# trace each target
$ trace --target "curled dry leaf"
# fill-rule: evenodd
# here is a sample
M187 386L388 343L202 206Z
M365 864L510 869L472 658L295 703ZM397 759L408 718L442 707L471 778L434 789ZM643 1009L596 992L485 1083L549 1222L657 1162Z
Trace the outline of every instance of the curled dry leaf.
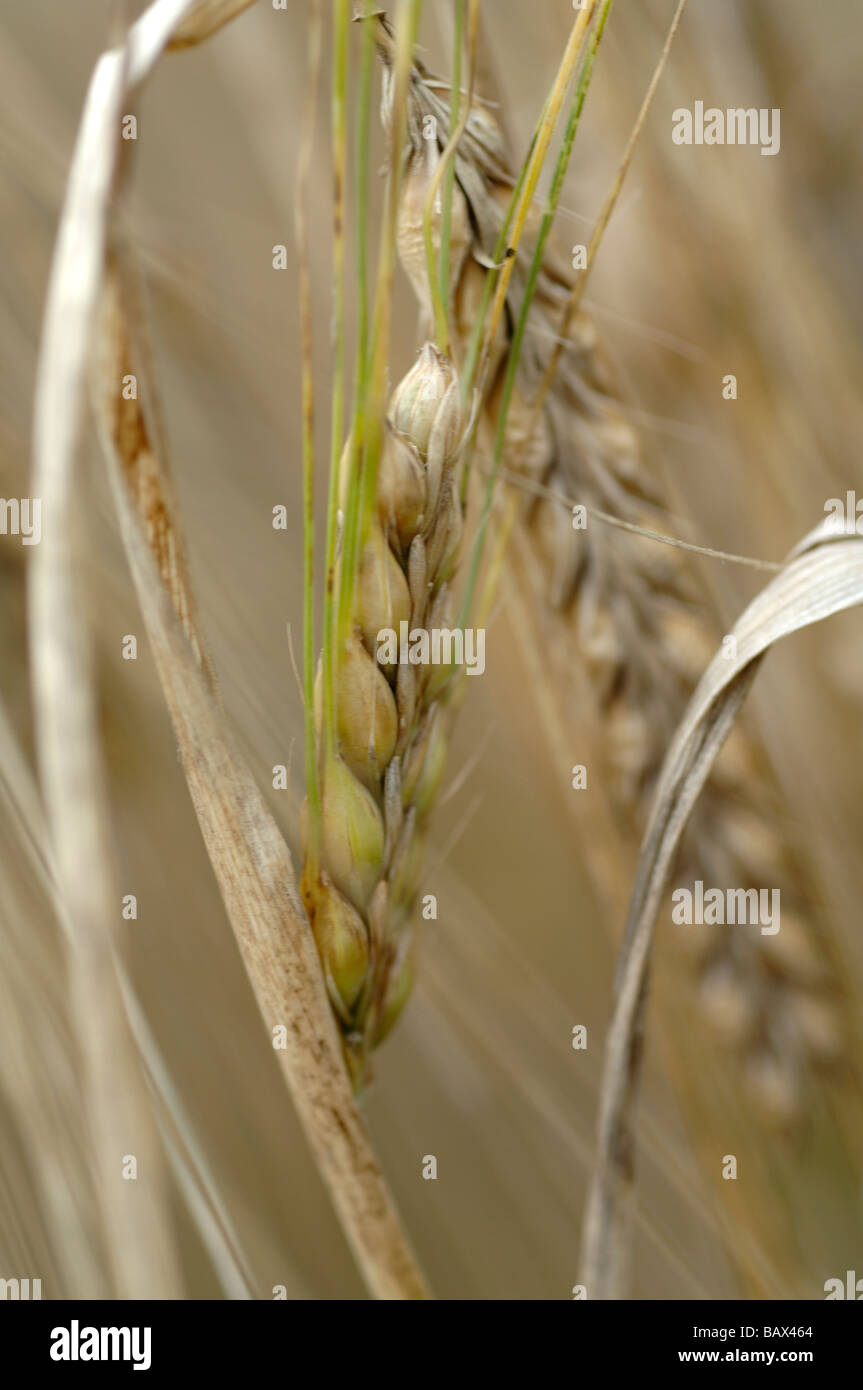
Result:
M43 542L32 556L29 613L36 746L58 888L72 933L69 967L70 990L84 1073L85 1103L96 1156L101 1223L111 1255L113 1286L120 1297L177 1296L181 1285L163 1182L164 1166L139 1060L121 996L110 824L94 690L88 596L76 562L85 543L77 466L88 352L104 261L108 213L118 159L120 117L125 93L151 70L173 29L191 7L191 0L156 0L131 29L126 46L101 55L92 76L66 193L50 279L36 383L33 488L49 518ZM132 1150L148 1180L135 1185L134 1198L117 1178L121 1156Z

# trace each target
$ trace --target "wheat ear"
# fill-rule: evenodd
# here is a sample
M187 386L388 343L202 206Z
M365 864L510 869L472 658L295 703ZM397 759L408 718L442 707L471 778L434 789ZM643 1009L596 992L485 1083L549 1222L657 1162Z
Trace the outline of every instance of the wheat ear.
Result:
M587 509L587 526L574 530L571 516L543 497L532 505L527 521L531 540L546 567L551 602L569 617L571 639L590 674L606 732L605 768L612 799L622 817L641 826L665 749L718 642L687 552L590 522L590 511L606 511L637 527L663 532L664 497L641 466L636 435L613 396L613 383L588 318L580 313L534 431L531 402L539 386L560 302L559 281L543 276L531 310L535 331L522 357L507 446L507 460ZM808 889L777 826L776 805L760 752L741 726L732 736L692 823L677 877L707 877L711 883L780 890L783 926L776 935L708 930L699 940L700 1003L706 1016L745 1059L745 1084L761 1110L782 1123L800 1112L812 1068L837 1061L843 1049L840 981L808 918Z
M429 342L390 399L378 469L374 509L367 521L353 576L346 577L347 546L342 547L336 573L335 591L349 595L347 608L339 613L339 637L334 669L335 744L328 748L320 678L316 714L322 756L319 854L307 856L302 889L354 1083L362 1084L369 1052L384 1039L404 1006L412 982L414 941L412 917L428 816L443 770L446 740L442 705L452 674L449 667L409 664L400 643L400 660L383 660L378 636L409 630L414 641L419 633L448 627L450 588L461 540L462 511L452 472L464 428L458 377L450 361ZM354 451L350 440L344 454L343 489Z

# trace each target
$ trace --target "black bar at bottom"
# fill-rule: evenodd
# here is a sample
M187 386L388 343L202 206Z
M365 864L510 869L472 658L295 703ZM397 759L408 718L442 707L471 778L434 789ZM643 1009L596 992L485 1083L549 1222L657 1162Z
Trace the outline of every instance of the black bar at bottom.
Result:
M527 1302L517 1314L503 1304L504 1327L499 1326L494 1303L428 1305L419 1313L380 1309L363 1301L351 1313L349 1303L227 1302L9 1302L0 1303L0 1332L5 1358L12 1358L19 1380L31 1372L46 1374L49 1380L136 1373L154 1380L183 1371L252 1377L270 1369L283 1376L321 1372L337 1378L364 1363L389 1364L386 1379L413 1380L418 1369L426 1379L437 1360L443 1376L476 1368L486 1375L500 1363L513 1372L518 1351L550 1371L558 1359L575 1370L597 1363L605 1371L716 1366L806 1367L820 1374L856 1364L863 1325L859 1311L836 1302L616 1303L572 1302L566 1307ZM458 1333L456 1345L445 1334Z

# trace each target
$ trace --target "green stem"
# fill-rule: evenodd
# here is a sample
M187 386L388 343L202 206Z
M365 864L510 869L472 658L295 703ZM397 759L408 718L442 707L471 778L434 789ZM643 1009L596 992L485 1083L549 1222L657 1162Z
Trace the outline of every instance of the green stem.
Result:
M391 163L379 253L369 374L359 414L362 440L360 536L364 535L372 515L376 498L378 462L382 440L385 414L390 325L400 194L403 172L403 150L408 90L421 9L422 0L400 0L397 14L395 67L391 132Z
M335 580L339 470L344 422L344 202L346 159L346 113L348 35L350 19L349 0L333 0L334 42L331 103L332 114L333 196L334 361L332 395L329 486L326 541L326 588L324 600L323 671L323 722L325 753L328 760L335 754L335 716L334 671L336 656L337 604Z
M368 221L369 153L371 138L371 104L374 48L375 0L364 0L360 73L356 118L356 180L355 203L357 261L357 321L356 370L347 474L347 486L344 492L343 538L339 596L339 640L342 644L347 638L351 616L351 599L358 544L358 516L359 474L362 456L361 408L368 386L369 362L368 259Z
M470 610L481 564L486 534L492 508L494 493L504 449L508 419L522 345L548 238L557 209L593 70L597 52L613 0L604 0L596 24L592 30L580 72L533 253L520 310L507 360L507 366L496 425L492 462L485 492L481 518L472 554L468 581L463 601L461 623L465 625Z
M308 857L313 873L317 872L320 820L320 794L314 709L315 654L314 555L314 385L312 359L312 310L306 227L304 210L313 137L314 116L320 75L321 25L320 0L315 0L311 13L308 41L309 88L304 117L304 136L297 168L295 229L299 269L299 289L302 359L304 579L303 643L304 732L306 785L309 808L308 833Z
M357 264L357 372L355 386L354 409L365 388L368 353L368 214L369 152L371 144L371 105L374 53L373 19L369 16L377 0L364 0L360 67L356 122L355 160L356 164L356 183L355 200Z
M455 139L457 139L461 93L461 64L463 37L464 0L456 0L456 8L448 142L441 158L445 165L440 237L440 263L436 265L432 227L432 220L436 207L441 207L441 196L439 176L432 180L424 216L424 238L428 284L433 310L436 343L442 352L449 354L449 275L451 232L451 219L455 165Z

